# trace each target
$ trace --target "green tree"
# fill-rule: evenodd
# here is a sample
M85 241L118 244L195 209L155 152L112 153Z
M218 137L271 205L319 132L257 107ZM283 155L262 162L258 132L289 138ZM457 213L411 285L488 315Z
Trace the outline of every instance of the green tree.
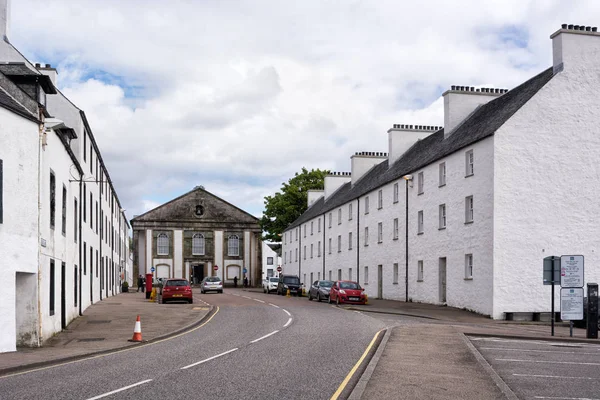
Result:
M271 196L266 196L264 202L265 206L265 210L261 219L260 224L263 231L263 240L274 242L281 242L281 235L285 229L301 215L306 211L307 207L308 190L323 190L324 186L324 178L330 172L326 170L313 169L309 171L303 167L301 172L296 174L287 183L283 183L280 191Z

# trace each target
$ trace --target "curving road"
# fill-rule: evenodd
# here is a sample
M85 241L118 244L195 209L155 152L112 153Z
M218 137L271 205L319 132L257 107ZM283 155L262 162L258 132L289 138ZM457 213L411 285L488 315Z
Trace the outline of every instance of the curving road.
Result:
M219 308L212 318L197 329L166 340L107 355L11 376L0 378L0 399L143 399L154 398L251 399L328 399L333 395L368 346L375 334L387 325L383 322L360 313L343 310L325 303L310 302L305 298L294 298L230 289L223 294L201 294L194 292L195 298ZM167 312L177 312L177 304L166 306Z

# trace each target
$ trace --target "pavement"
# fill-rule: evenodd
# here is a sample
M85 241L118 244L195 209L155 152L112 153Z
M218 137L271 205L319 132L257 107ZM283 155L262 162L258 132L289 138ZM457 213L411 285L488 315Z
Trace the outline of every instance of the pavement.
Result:
M139 345L141 342L129 342L133 337L134 329L138 314L140 318L143 344L170 337L199 325L212 314L213 307L205 304L196 298L194 304L161 304L147 300L143 292L131 291L106 298L88 307L82 315L72 321L67 328L50 339L43 347L35 348L19 347L16 352L0 353L0 376L28 369L51 365ZM168 312L176 308L178 312Z
M585 329L574 329L574 338L569 337L569 326L565 323L556 323L554 337L550 337L550 327L548 322L529 322L499 321L461 309L420 303L370 299L367 306L341 306L346 309L366 313L396 315L420 318L422 323L401 325L388 328L379 348L373 351L368 366L361 368L364 372L350 395L349 399L483 399L517 399L514 394L495 373L466 337L473 335L542 340L553 340L600 343L597 339L585 339ZM20 348L15 352L0 354L0 376L28 369L46 366L137 345L127 340L132 338L137 315L140 315L143 341L155 341L173 336L198 325L210 317L213 311L212 307L198 300L193 304L160 304L146 300L145 293L132 291L108 298L91 306L79 317L69 324L66 330L58 334L41 348ZM251 288L243 290L255 292L261 289Z

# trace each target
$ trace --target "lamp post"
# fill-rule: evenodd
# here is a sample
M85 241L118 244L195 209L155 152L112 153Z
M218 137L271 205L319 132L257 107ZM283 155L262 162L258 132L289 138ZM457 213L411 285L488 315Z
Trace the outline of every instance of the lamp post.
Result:
M409 181L412 185L413 176L409 174L404 176L403 177L406 184L405 213L405 302L408 302L409 298L408 291L408 281L409 283L408 275L409 271L408 244L408 195Z

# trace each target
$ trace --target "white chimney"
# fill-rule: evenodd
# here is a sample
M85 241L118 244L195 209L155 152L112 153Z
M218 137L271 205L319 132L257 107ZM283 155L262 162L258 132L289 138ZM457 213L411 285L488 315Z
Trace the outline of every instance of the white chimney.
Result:
M49 77L55 87L57 87L57 76L58 74L56 68L54 68L49 64L45 64L45 66L41 66L38 62L35 65L38 71L43 74Z
M379 152L358 152L351 156L351 181L353 185L369 171L370 169L379 164L387 159L387 153Z
M315 201L316 201L325 194L324 190L308 190L307 195L308 193L307 204L309 208Z
M8 38L10 21L10 0L0 0L0 34L5 42L9 42Z
M553 42L553 70L555 74L566 68L571 69L578 67L585 68L597 65L597 61L600 50L600 34L595 27L579 25L563 24L561 28L550 36Z
M351 181L351 176L350 172L333 172L325 176L324 185L324 195L326 200L336 191L344 184Z
M451 86L451 89L443 93L444 101L444 137L446 138L451 135L455 128L461 124L467 117L481 105L486 103L495 98L507 92L507 89L485 88L477 88L466 86Z
M392 128L388 130L389 165L390 168L416 141L424 138L443 128L439 126L412 125L404 124L394 124Z

